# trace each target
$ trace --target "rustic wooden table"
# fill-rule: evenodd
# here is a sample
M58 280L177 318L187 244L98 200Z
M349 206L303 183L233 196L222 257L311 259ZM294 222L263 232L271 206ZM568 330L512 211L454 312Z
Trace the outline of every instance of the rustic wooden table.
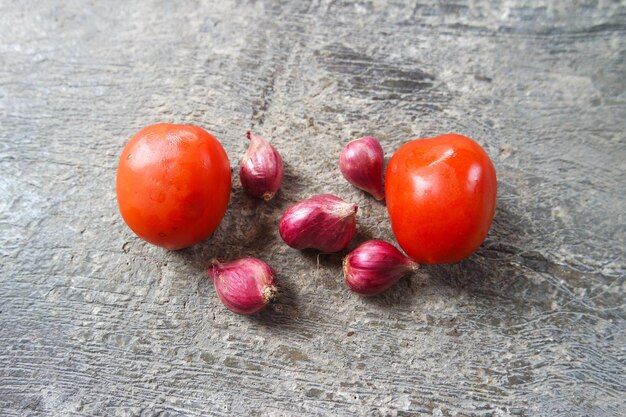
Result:
M626 414L625 211L626 179L626 6L620 1L558 1L454 2L316 1L135 1L3 1L0 11L0 415L199 416L322 416L614 416ZM360 205L358 242L373 237L394 241L384 206L347 184L338 173L337 158L347 140L369 133L379 137L388 156L405 141L452 131L476 138L493 158L499 177L498 211L488 239L477 253L460 264L426 267L378 298L367 300L350 293L341 281L341 255L303 254L284 245L277 234L277 220L288 204L316 193L331 192ZM211 240L174 254L142 242L131 233L118 215L114 187L117 159L125 142L142 126L162 121L197 124L214 133L224 144L234 169L246 147L245 130L251 129L270 138L288 163L283 191L268 205L246 199L236 181L227 217ZM256 318L231 314L219 303L205 271L209 258L236 258L246 255L263 257L279 272L281 300Z

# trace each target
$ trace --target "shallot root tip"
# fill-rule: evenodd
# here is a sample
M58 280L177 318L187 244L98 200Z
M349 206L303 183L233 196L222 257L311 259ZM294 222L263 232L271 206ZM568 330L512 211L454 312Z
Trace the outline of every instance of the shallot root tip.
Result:
M272 285L268 285L264 287L262 294L264 299L266 303L270 302L275 299L278 293L278 290L276 286Z

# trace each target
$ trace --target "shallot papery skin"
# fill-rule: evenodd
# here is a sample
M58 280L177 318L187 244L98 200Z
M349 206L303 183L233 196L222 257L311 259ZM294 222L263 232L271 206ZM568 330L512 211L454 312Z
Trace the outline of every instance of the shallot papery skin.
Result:
M393 245L381 240L369 240L360 245L344 258L343 265L343 271L347 285L352 291L365 296L373 296L381 293L395 284L407 272L416 270L419 266L418 264L403 254Z
M383 180L384 152L381 145L377 139L373 137L366 136L352 141L345 146L340 155L340 169L343 175L351 184L360 189L369 193L377 200L384 200Z
M272 199L278 190L281 184L283 176L283 161L277 150L264 138L248 131L246 135L250 141L250 145L245 153L240 165L240 179L243 188L250 196L268 201Z
M280 235L287 245L296 249L316 249L326 253L337 252L345 248L353 238L356 228L356 214L359 206L347 202L335 196L328 194L321 194L301 201L289 207L280 219L279 228Z
M213 260L208 269L208 273L214 284L218 297L227 308L236 313L244 315L254 314L262 310L276 296L277 290L275 283L275 273L269 265L260 259L250 257L242 259L224 262Z

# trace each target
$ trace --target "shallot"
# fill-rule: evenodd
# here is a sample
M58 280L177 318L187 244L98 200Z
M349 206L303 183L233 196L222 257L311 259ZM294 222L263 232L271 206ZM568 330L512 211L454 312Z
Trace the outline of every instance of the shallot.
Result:
M383 176L384 154L382 147L377 139L368 136L353 140L346 145L340 155L340 169L344 177L354 186L369 193L377 200L384 200L383 183Z
M253 197L262 199L268 201L272 199L278 190L282 181L283 175L283 162L281 157L277 150L264 138L248 131L246 135L250 141L250 145L243 157L240 166L240 178L242 186L247 193Z
M214 284L218 297L227 308L236 313L244 315L254 314L265 308L267 304L275 298L277 291L275 284L275 273L269 265L260 259L250 257L232 261L224 262L213 260L207 272Z
M344 258L343 265L343 271L346 282L352 291L365 296L377 295L394 285L401 277L410 271L418 270L419 265L415 262L401 253L394 245L381 240L369 240L360 245Z
M280 235L287 245L297 249L315 249L325 252L337 252L345 248L353 238L356 228L356 214L359 207L330 194L321 194L298 202L287 209L280 220L279 227Z

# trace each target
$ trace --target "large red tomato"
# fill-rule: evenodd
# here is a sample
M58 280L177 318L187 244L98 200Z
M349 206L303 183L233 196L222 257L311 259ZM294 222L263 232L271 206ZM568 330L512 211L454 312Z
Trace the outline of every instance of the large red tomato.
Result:
M385 186L387 206L393 230L399 244L410 257L421 263L450 263L459 261L471 255L485 239L491 225L495 210L497 185L495 169L489 157L480 145L468 138L457 134L447 134L434 138L414 140L400 147L390 160L386 172Z
M173 124L157 124L142 129L126 145L120 157L116 183L117 199L123 219L138 236L151 243L173 250L184 248L206 239L218 226L224 215L229 201L231 182L230 165L227 155L222 146L212 135L199 127Z

